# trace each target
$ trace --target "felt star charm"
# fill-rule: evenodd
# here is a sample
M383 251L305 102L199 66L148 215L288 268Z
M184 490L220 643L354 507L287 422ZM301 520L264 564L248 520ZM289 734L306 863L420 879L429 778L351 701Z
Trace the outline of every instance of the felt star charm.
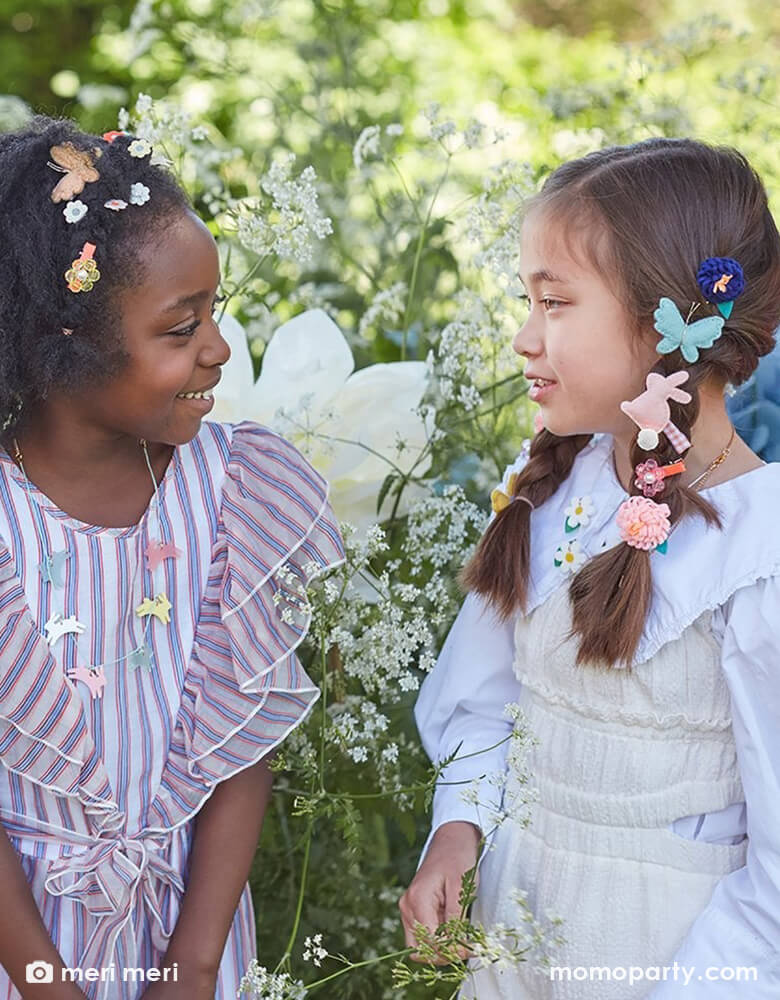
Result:
M80 666L73 668L69 668L67 674L68 678L74 681L80 681L88 685L92 699L102 698L106 680L106 678L102 667L94 668L87 668Z
M75 618L75 616L70 616L64 619L61 613L56 612L49 619L44 626L47 640L50 646L54 645L60 637L66 634L82 634L85 630L86 626Z
M151 615L155 616L164 624L168 624L170 620L169 612L172 607L172 605L164 591L152 598L145 598L136 610L136 614L140 617Z
M149 541L144 553L147 563L147 568L153 572L157 569L161 562L167 558L171 558L176 559L181 555L181 551L171 542L163 542L157 539L154 539Z
M64 582L62 576L65 562L70 558L70 553L66 551L59 551L52 554L46 554L38 567L44 583L52 583L54 587L59 588L64 587Z
M128 662L131 669L135 669L139 667L144 667L150 670L153 666L151 654L151 649L144 643L128 655Z

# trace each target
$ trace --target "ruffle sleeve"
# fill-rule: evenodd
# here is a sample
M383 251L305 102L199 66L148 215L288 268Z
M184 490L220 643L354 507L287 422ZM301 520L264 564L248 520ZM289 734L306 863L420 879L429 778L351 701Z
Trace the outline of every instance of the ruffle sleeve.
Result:
M35 626L12 556L6 546L0 542L0 760L5 768L53 794L79 802L85 812L81 833L97 833L116 830L124 819L113 799L109 780L86 723L79 695L73 685L57 667L46 640ZM31 819L19 826L13 825L13 816L4 816L7 832L22 834L22 828L30 825ZM71 813L74 822L78 822L78 813Z
M311 616L299 594L314 573L344 562L343 546L329 501L326 482L292 445L272 432L251 422L234 427L230 457L223 486L219 524L211 567L202 602L180 708L158 795L151 808L148 826L170 829L193 815L217 783L262 759L303 721L321 693L302 668L295 652L308 631Z

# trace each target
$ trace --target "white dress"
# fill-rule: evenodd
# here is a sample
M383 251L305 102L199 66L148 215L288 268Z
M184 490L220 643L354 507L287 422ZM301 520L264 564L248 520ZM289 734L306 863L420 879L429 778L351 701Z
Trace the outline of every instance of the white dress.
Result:
M553 553L564 538L565 511L573 497L591 496L596 511L576 535L589 556L619 541L613 514L625 495L613 472L610 436L596 437L578 457L568 480L545 505L532 512L531 583L527 614L502 627L478 599L469 596L436 667L421 690L415 715L429 756L441 760L462 742L461 755L498 743L512 726L501 710L507 701L520 703L539 742L529 756L530 783L539 790L528 827L509 821L498 828L481 860L479 892L471 916L486 925L512 922L511 890L523 888L537 917L549 910L563 917L564 945L553 953L553 964L571 970L554 981L531 961L499 973L496 966L477 971L460 996L520 1000L718 1000L736 995L753 1000L780 996L780 702L780 542L773 528L775 498L780 494L780 465L765 466L704 492L722 513L724 533L693 517L675 526L666 553L653 553L653 605L631 670L575 668L576 640L564 639L571 624L567 575L553 565ZM449 819L470 820L490 832L485 810L464 802L455 784L436 788L433 831ZM442 780L460 781L505 768L505 745L493 753L452 763ZM710 978L716 968L755 968L751 981ZM644 971L630 984L621 972L633 966ZM490 801L490 789L484 781L480 802Z

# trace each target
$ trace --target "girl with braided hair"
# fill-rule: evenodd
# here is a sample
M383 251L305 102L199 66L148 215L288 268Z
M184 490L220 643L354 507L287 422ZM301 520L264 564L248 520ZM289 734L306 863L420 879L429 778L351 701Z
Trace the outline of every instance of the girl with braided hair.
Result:
M735 434L724 405L724 389L745 381L772 347L780 316L780 241L760 178L738 152L686 139L652 139L591 154L557 168L529 204L522 231L521 276L529 297L529 319L514 338L544 424L493 494L495 515L462 577L469 594L416 704L416 718L428 756L448 763L436 788L432 829L418 871L399 906L410 945L416 919L430 928L459 913L460 876L478 862L478 887L472 917L487 926L516 924L512 901L519 889L538 918L550 912L562 917L563 944L550 955L556 974L528 960L509 970L470 958L471 975L459 996L484 1000L725 1000L734 996L735 969L746 967L738 988L742 1000L767 1000L780 994L780 537L777 525L780 465L763 463ZM506 797L523 791L506 758L509 702L518 704L535 742L524 762L538 797L528 805L528 824L511 817L491 831L491 773L503 774ZM477 796L461 796L462 784L475 781Z
M256 951L256 928L248 879L269 797L273 751L306 716L320 694L294 655L309 625L298 591L312 569L338 563L344 555L323 480L289 443L254 423L226 424L206 420L229 349L214 318L221 269L215 241L147 140L120 132L88 136L69 122L39 117L22 130L0 136L0 755L0 1000L84 1000L232 1000Z

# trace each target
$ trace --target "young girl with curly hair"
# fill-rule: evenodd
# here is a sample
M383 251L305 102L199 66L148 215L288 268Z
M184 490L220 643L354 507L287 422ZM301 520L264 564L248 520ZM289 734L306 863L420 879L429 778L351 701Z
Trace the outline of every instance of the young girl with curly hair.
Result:
M268 765L275 748L306 716L319 694L294 655L308 624L293 594L312 567L336 564L344 555L322 480L290 444L254 423L224 424L205 421L228 349L213 316L220 278L216 242L145 139L118 132L87 136L68 122L39 118L20 131L0 136L0 420L0 882L0 999L232 1000L256 949L256 930L248 878L272 784ZM283 589L276 571L288 566ZM81 968L74 981L63 968Z

